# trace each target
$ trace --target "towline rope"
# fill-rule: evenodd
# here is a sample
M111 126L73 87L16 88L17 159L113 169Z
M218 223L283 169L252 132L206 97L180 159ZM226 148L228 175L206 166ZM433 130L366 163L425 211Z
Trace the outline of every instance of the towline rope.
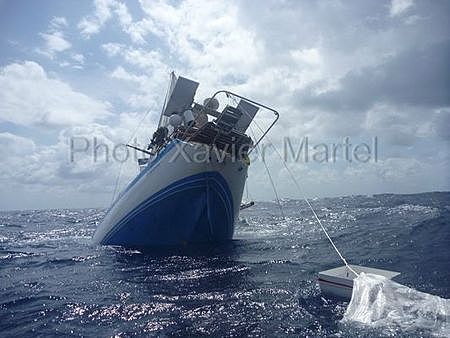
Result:
M300 192L304 200L305 201L312 212L317 222L320 226L327 238L330 243L340 258L347 268L351 271L357 276L359 276L359 275L348 263L345 258L341 253L328 233L326 229L323 225L320 219L316 213L314 209L307 198L306 197L301 187L295 178L293 174L289 168L286 164L286 163L283 158L282 161L284 165L284 166L289 173L296 186ZM276 150L277 154L281 157L277 150ZM272 144L272 145L275 150L276 148Z
M326 229L323 225L320 219L309 201L306 196L303 190L284 159L269 138L270 144L280 158L283 164L300 193L304 200L307 204L309 208L312 212L317 222L320 226L325 235L335 251L338 255L347 268L357 276L359 275L349 264L341 253L337 247Z
M312 213L313 213L314 217L329 241L333 248L347 268L357 276L360 274L354 270L349 264L345 258L341 253L337 247L326 229L323 225L320 219L309 201L306 196L302 188L292 172L288 166L285 160L281 155L268 136L266 135L267 139L269 140L270 144L280 159L290 176L297 188L300 194L304 200L307 204ZM253 118L253 121L260 131L263 132L263 130ZM251 118L250 114L243 108L245 114ZM266 160L262 159L264 164ZM266 166L267 172L269 167ZM251 128L252 134L253 132Z

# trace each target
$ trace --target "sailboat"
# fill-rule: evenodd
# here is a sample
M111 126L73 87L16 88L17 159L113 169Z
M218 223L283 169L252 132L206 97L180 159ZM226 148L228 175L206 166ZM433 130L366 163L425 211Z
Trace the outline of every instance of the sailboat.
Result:
M115 199L93 236L93 242L103 245L115 245L131 248L138 248L194 245L198 243L212 243L226 241L232 239L235 225L242 205L242 196L250 163L249 154L279 119L279 113L273 109L237 94L224 90L217 92L201 104L194 101L199 82L175 75L172 71L170 84L157 128L147 149L142 149L129 145L145 154L144 158L139 159L140 172ZM274 118L265 130L261 129L261 135L258 140L252 139L246 132L257 113L263 109L274 113Z

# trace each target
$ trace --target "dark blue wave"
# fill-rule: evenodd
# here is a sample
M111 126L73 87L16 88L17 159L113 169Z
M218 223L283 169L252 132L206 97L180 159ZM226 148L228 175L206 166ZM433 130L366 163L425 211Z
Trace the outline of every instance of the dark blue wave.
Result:
M225 244L142 252L110 247L95 247L90 244L90 239L105 211L96 209L16 211L0 212L0 331L2 337L55 336L137 336L160 335L193 336L293 335L298 336L386 336L386 331L340 324L347 303L323 298L317 284L317 272L342 264L326 240L303 201L283 200L284 220L274 202L261 202L241 213L242 220L236 225L235 240ZM450 192L409 195L389 194L318 199L311 202L340 249L351 263L401 271L399 282L419 290L450 299ZM427 336L433 332L419 330L395 333L400 336Z

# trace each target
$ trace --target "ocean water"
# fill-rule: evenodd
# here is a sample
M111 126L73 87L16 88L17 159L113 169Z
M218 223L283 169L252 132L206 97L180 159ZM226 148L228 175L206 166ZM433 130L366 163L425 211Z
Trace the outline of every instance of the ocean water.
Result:
M118 248L91 246L90 239L106 210L101 209L14 211L0 213L0 337L57 336L200 336L204 335L223 336L358 336L449 336L450 260L450 192L407 195L380 195L317 199L310 201L337 244L350 263L401 271L396 283L362 276L356 284L358 290L351 302L323 297L317 283L317 272L342 265L302 200L282 200L286 218L281 217L277 205L269 202L261 202L241 213L241 220L236 226L235 239L229 243L207 247L145 253Z

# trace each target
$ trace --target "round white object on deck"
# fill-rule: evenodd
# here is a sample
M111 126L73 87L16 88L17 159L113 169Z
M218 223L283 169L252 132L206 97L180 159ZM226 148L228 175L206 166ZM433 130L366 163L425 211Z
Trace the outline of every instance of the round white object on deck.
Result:
M183 121L183 119L180 115L176 114L172 114L169 118L169 123L171 126L175 128L181 125Z

